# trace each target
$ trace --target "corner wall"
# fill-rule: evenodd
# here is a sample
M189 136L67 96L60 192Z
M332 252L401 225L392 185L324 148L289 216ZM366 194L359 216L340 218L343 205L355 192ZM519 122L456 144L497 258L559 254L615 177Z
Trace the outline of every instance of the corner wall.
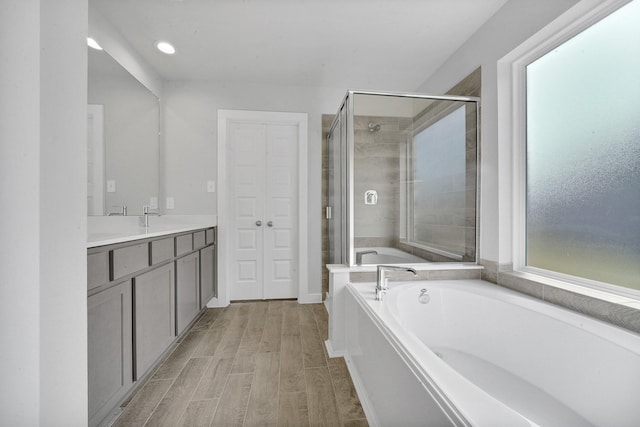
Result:
M87 0L44 1L5 0L0 17L0 187L0 196L5 203L0 224L0 284L2 291L0 318L2 349L0 356L0 426L85 426L87 422L86 203Z

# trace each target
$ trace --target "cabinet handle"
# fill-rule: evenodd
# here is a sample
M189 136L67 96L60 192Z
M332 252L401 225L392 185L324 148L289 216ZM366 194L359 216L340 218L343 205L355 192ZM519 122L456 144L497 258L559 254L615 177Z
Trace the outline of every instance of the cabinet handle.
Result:
M259 220L255 223L257 227L258 225L258 227L262 225L262 221Z
M267 224L268 227L273 227L273 221L268 221Z

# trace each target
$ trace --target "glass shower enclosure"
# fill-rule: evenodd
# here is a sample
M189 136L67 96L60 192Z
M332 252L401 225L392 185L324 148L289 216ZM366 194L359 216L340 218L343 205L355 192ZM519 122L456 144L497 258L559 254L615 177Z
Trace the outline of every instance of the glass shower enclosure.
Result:
M478 149L479 99L474 97L440 96L378 92L348 91L335 117L327 137L328 168L327 177L328 203L327 207L329 264L390 264L430 262L475 262L477 237Z

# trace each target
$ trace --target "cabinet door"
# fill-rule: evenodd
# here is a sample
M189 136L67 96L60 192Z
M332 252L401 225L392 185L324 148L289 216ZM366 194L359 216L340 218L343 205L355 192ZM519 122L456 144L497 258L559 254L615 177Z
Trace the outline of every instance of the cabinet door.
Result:
M127 281L92 296L88 297L88 399L89 425L94 426L98 424L128 391L132 384L132 366L133 362L132 345L132 299L131 282Z
M135 311L135 341L136 379L140 379L174 340L175 334L175 305L174 276L175 272L173 262L133 278L134 279Z
M212 245L205 248L200 251L201 272L200 293L200 309L204 308L210 299L217 296L216 277L216 256L215 245Z
M199 299L199 253L196 252L180 258L176 261L177 299L177 334L182 333L190 322L196 317L200 310Z

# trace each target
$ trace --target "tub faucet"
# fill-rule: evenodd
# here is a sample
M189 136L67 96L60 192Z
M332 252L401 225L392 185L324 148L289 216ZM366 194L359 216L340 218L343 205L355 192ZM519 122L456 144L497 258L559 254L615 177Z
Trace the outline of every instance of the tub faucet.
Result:
M378 301L382 301L388 289L388 279L385 275L385 271L405 271L413 273L414 277L418 274L414 268L401 266L383 265L377 265L377 273L376 294L375 299Z
M356 252L356 265L361 265L362 263L362 257L367 254L373 254L377 255L378 253L377 251L373 250L364 250L366 251Z
M156 212L149 212L149 206L145 206L147 205L143 206L143 217L144 227L147 228L149 227L149 216L151 215L160 216L160 214Z

